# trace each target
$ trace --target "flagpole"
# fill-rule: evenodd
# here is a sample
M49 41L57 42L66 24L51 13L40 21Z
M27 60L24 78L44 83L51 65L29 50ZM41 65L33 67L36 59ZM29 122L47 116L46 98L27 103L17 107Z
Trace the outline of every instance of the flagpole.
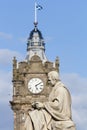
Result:
M35 17L34 21L35 19L34 24L36 28L38 23L37 14L37 10L40 10L44 8L40 5L38 5L35 1Z
M34 23L37 24L37 3L35 1L35 19Z

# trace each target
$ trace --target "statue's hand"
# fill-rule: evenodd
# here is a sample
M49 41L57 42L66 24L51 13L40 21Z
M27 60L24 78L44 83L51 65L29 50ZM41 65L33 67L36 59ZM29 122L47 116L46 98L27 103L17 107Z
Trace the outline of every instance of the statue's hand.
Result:
M44 104L40 102L36 102L32 104L32 107L38 109L38 110L44 108Z
M36 109L36 102L33 102L32 104L32 108Z

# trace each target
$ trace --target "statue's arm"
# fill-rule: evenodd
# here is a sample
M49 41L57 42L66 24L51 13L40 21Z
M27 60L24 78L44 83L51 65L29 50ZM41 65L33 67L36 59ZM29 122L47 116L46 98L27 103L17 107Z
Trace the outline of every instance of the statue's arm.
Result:
M39 109L37 110L44 108L44 103L38 102L36 102L32 104L32 107L35 109Z
M49 101L44 103L46 109L50 111L51 110L53 109L56 110L60 111L62 108L64 101L64 93L63 89L60 89L56 90L56 91L53 96L52 98L51 96L51 101L49 98Z

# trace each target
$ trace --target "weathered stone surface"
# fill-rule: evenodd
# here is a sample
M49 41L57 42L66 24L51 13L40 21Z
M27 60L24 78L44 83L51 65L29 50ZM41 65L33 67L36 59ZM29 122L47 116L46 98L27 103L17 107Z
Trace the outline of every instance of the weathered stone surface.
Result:
M20 116L23 116L22 111L25 113L27 113L27 111L32 109L31 106L32 102L38 101L43 102L48 100L49 92L50 94L51 89L48 84L47 81L47 75L50 70L59 70L58 67L59 66L54 67L52 62L45 62L44 64L36 54L35 56L33 56L29 62L22 61L22 62L17 63L16 57L15 59L14 57L13 64L13 81L12 79L13 85L13 98L11 102L10 103L12 108L14 112L15 117L14 118L14 130L24 130L24 119L22 122L21 119L22 117ZM43 91L41 93L35 94L31 93L28 88L28 82L29 82L31 78L39 78L43 81L44 87ZM19 112L19 113L16 112L20 111Z

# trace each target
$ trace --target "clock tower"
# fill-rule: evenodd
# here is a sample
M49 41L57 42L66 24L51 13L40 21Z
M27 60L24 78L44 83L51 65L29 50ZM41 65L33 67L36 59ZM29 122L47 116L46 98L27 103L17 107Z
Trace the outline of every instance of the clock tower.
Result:
M12 79L13 85L13 97L11 102L10 100L11 107L13 111L14 115L14 130L24 130L24 124L26 117L27 111L31 110L31 104L36 101L38 101L43 102L48 100L48 96L51 90L47 83L47 75L49 71L55 70L59 72L59 63L58 56L56 59L54 63L49 61L46 56L45 53L45 44L41 31L38 29L37 24L38 23L34 23L34 29L30 32L29 37L27 43L27 50L26 59L25 57L24 61L18 62L16 59L16 57L13 58L13 81Z

